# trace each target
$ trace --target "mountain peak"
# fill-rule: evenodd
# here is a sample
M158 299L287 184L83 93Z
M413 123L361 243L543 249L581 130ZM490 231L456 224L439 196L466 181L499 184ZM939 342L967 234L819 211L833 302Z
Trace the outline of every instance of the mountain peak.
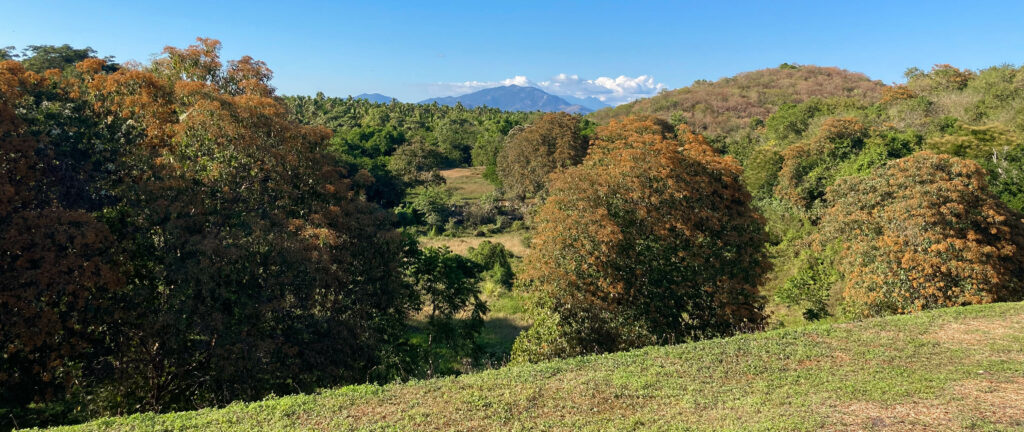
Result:
M365 99L371 102L378 103L389 103L393 100L395 100L395 98L377 93L364 93L352 97L355 99Z
M504 86L487 88L469 94L428 99L420 102L426 104L437 103L441 105L453 105L459 103L468 108L483 106L497 108L507 111L536 111L555 112L560 111L572 113L590 113L592 109L577 103L570 102L558 96L552 95L538 88L511 84Z

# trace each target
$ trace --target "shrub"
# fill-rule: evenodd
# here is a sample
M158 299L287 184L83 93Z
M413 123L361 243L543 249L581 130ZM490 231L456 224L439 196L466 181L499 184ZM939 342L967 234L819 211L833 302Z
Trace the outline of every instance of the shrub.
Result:
M447 188L443 186L429 185L430 186L420 187L413 191L415 195L412 199L410 204L419 216L421 221L431 228L439 228L449 221L453 204L453 193Z
M427 336L422 348L425 361L418 362L426 367L425 377L429 378L441 373L450 373L453 364L466 357L472 358L479 349L476 338L483 326L483 317L488 311L486 304L481 300L478 275L480 268L475 262L452 252L446 247L436 248L426 248L419 251L407 271L407 275L420 296L420 307L426 315L426 326Z
M922 152L878 167L871 176L843 178L828 190L827 201L829 205L815 239L820 244L842 241L843 247L837 258L837 268L843 276L842 287L846 310L859 315L874 315L911 312L924 309L999 301L1024 300L1024 222L1021 214L1011 210L990 193L985 180L987 173L974 162L928 152Z
M514 255L505 248L503 244L485 240L476 247L468 249L468 257L479 265L483 271L482 276L486 280L506 288L511 288L515 276L512 269L511 262Z

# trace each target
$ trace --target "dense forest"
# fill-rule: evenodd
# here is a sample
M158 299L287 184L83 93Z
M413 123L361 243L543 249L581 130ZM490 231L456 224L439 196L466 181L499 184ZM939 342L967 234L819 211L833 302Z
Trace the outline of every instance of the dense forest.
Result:
M219 41L201 38L186 48L168 47L149 64L124 63L67 45L0 49L0 280L0 426L47 425L136 412L186 410L355 383L380 383L470 372L484 368L694 341L822 320L847 320L971 304L1024 300L1024 68L1006 65L975 71L944 65L906 71L906 84L887 85L841 69L787 64L676 90L586 116L325 97L276 95L269 65L249 57L222 62ZM481 346L490 311L511 301L530 321L506 352L489 352ZM456 198L449 183L452 171L479 168L482 194ZM494 236L510 233L523 238L528 252L514 253ZM466 238L486 239L462 254L445 244Z

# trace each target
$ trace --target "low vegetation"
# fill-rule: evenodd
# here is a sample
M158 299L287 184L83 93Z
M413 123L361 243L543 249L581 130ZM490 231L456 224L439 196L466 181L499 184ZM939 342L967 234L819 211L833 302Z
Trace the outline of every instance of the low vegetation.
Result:
M835 325L818 325L673 346L647 348L624 353L584 357L512 367L465 376L382 386L362 385L214 409L168 414L142 414L57 429L67 431L190 430L260 431L267 430L637 430L881 430L904 431L949 430L1024 430L1024 413L1019 406L1024 397L1024 303L1011 303L956 308Z

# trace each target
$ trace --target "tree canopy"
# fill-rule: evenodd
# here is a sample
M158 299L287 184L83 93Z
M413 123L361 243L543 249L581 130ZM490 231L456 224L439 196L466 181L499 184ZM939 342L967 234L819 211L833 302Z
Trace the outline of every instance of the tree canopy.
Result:
M526 257L524 277L530 280L554 318L545 323L558 327L552 332L542 321L517 341L517 355L526 359L614 351L650 344L678 342L756 328L764 322L763 301L757 289L768 267L763 221L749 206L750 197L739 179L741 170L734 159L721 157L699 136L682 127L677 134L667 123L650 118L628 118L599 128L594 142L583 164L552 174L548 198L537 214L531 253ZM544 346L565 346L561 352L551 352ZM557 342L543 338L552 336Z

